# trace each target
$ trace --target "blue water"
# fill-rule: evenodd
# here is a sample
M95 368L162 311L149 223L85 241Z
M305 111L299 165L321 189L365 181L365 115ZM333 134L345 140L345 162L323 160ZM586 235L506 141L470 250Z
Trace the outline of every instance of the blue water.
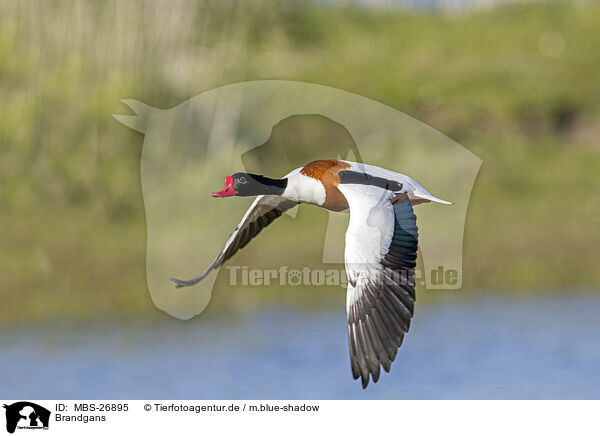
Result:
M31 328L0 333L0 396L6 398L51 399L143 399L147 398L200 399L600 399L600 298L578 295L507 298L483 298L447 300L439 304L418 306L415 319L389 374L383 374L379 382L364 391L350 375L344 310L314 312L273 309L226 321L202 320L187 322L169 320L143 325L109 325L38 330Z

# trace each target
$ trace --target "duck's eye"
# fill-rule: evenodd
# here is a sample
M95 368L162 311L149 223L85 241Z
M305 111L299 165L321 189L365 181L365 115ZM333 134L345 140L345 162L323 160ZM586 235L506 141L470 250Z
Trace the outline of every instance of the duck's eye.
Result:
M242 176L243 177L239 177L238 180L238 182L242 183L246 183L246 178Z

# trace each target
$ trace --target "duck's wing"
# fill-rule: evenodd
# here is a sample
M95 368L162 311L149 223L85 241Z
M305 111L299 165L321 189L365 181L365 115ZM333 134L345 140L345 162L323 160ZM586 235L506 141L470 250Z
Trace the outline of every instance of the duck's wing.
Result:
M343 161L350 165L350 169L346 170L349 173L360 173L376 179L383 179L389 182L391 181L396 182L402 185L400 192L406 193L415 205L423 202L430 201L445 204L454 204L445 200L436 197L427 190L412 178L403 174L372 165L348 161ZM346 175L357 177L357 174L350 174Z
M410 325L415 301L415 289L414 271L417 256L418 234L415 215L408 197L404 194L397 196L392 192L373 186L357 184L340 184L339 188L346 198L350 209L350 221L346 234L345 261L348 280L347 295L347 315L350 358L353 377L362 379L362 387L366 388L370 375L375 383L379 379L381 365L387 373Z
M245 246L266 227L288 210L300 203L292 201L276 195L260 195L255 200L245 214L242 219L229 238L224 247L215 260L202 274L190 280L182 280L175 278L170 278L177 288L189 286L196 284L208 275L212 270L217 268L233 256L237 251ZM284 177L288 177L300 171L299 167Z

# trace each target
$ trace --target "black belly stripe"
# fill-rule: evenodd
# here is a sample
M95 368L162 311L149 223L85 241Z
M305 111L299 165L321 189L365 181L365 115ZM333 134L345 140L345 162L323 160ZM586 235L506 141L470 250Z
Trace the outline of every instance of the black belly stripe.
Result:
M344 170L337 173L341 184L355 184L370 185L394 192L402 190L403 186L401 183L391 180L371 175L370 174L361 172Z

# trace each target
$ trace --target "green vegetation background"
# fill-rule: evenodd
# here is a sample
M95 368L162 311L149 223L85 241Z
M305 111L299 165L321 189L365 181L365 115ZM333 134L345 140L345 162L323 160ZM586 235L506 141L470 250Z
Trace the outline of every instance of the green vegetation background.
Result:
M473 191L464 238L464 291L454 292L452 298L475 292L565 292L600 289L598 258L600 214L600 3L511 4L491 9L459 13L321 5L299 2L188 2L13 1L0 3L0 323L58 320L136 318L162 316L152 304L145 286L145 219L138 171L143 136L117 123L110 114L129 112L118 100L130 97L166 109L202 92L224 84L255 79L282 79L307 81L344 89L382 102L426 122L480 156L484 161ZM209 314L278 302L301 305L343 301L343 290L218 287ZM252 260L273 267L273 240L281 235L274 227L271 234L241 255L240 262ZM293 225L310 233L312 219L322 212L313 210ZM289 141L311 140L310 131L290 133ZM422 299L434 299L436 292L421 292Z

